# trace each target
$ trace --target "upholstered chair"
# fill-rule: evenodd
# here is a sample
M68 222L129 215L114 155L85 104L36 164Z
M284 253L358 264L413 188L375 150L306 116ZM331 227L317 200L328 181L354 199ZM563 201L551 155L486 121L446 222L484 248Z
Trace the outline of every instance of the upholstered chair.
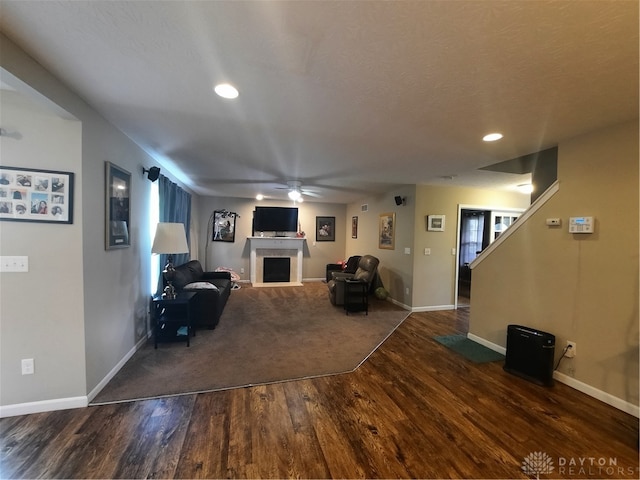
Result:
M344 305L344 292L345 278L353 279L362 281L367 283L370 289L372 283L376 277L379 259L371 255L364 255L359 259L358 266L355 273L332 272L332 278L328 283L329 296L330 300L333 305Z

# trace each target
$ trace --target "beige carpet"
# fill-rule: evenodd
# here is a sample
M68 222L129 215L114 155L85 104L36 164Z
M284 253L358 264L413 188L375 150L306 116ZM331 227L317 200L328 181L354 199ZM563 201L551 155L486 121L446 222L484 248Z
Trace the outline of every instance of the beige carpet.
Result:
M219 324L214 330L199 329L188 348L184 342L159 344L156 351L151 340L132 357L90 404L94 405L173 395L217 390L354 371L402 322L410 313L389 302L379 300L371 295L369 313L351 313L347 316L342 307L331 306L325 283L313 282L300 287L277 287L255 288L243 285L241 289L232 292Z

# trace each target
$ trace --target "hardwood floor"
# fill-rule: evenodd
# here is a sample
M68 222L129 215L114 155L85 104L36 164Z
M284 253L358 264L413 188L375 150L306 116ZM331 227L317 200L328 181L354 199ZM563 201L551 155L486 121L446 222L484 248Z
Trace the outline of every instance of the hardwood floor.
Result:
M554 470L538 470L542 478L638 478L638 420L561 384L544 388L503 372L500 362L473 364L434 341L432 336L468 331L468 309L453 311L412 314L364 364L353 373L248 388L7 418L0 420L1 478L440 478L536 478L523 472L523 460L535 452L550 459Z

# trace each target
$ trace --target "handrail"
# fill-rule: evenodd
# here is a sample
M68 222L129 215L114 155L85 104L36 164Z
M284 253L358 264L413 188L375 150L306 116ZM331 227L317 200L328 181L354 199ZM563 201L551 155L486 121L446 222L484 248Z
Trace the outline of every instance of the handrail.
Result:
M479 264L503 243L506 239L517 231L520 227L524 223L549 200L559 191L559 182L557 179L549 188L532 203L526 211L493 242L476 257L469 265L472 270L474 268Z

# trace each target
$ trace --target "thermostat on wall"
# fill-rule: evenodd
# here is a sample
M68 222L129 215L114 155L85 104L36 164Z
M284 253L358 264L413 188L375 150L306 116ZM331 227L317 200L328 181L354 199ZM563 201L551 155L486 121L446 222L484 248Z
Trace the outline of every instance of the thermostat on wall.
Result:
M586 217L570 217L569 226L569 233L594 233L594 219L591 215Z

